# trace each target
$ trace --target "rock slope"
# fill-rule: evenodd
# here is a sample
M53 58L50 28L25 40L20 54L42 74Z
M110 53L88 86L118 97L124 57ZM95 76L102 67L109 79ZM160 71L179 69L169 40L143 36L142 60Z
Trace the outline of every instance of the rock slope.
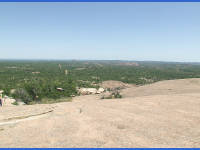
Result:
M122 91L124 98L120 99L105 100L101 100L99 95L90 95L75 97L73 102L69 102L46 105L36 105L28 106L8 107L0 108L0 122L4 122L6 118L25 116L33 114L40 114L48 110L53 110L52 112L37 118L30 119L7 125L0 125L0 136L1 138L0 147L200 147L200 79L186 79L182 80L178 80L164 81L139 87L130 87Z

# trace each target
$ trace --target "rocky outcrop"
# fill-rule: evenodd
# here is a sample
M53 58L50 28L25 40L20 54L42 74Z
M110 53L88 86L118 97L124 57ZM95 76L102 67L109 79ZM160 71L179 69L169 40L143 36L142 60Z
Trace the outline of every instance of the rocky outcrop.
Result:
M17 101L16 100L7 96L4 96L3 100L2 103L3 101L3 106L13 106L13 103Z
M100 88L97 90L97 94L100 94L104 92L105 91L104 88Z
M78 90L79 94L84 95L97 94L103 93L105 90L103 88L99 88L98 90L95 88L81 88L79 89Z

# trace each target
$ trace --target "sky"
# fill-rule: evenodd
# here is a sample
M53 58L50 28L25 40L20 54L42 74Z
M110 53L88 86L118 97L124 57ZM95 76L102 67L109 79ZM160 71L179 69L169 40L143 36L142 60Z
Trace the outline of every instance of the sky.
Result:
M135 60L142 61L146 60L157 61L171 61L194 62L200 62L200 3L171 3L167 2L139 3L134 2L130 3L112 3L101 3L93 2L71 3L67 2L63 3L20 3L4 3L0 2L0 59L68 59L113 60Z

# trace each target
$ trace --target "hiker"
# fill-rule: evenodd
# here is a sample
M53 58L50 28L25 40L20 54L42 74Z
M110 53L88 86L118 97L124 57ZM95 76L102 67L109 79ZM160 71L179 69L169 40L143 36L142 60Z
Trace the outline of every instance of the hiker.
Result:
M2 100L3 102L2 98L2 94L0 94L0 105L2 108Z

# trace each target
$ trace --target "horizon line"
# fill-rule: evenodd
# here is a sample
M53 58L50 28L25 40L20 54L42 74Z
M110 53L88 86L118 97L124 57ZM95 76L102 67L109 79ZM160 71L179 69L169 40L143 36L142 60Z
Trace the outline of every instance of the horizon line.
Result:
M174 61L158 60L138 60L122 59L60 59L50 58L52 59L44 58L39 58L41 59L34 58L30 59L29 57L28 59L22 58L0 58L0 61L6 61L4 60L11 61L15 61L13 60L21 61L19 60L24 61L124 61L139 62L157 62L172 63L200 63L200 61Z
M0 2L59 2L57 3L64 2L76 2L74 3L81 2L200 2L200 0L0 0Z

